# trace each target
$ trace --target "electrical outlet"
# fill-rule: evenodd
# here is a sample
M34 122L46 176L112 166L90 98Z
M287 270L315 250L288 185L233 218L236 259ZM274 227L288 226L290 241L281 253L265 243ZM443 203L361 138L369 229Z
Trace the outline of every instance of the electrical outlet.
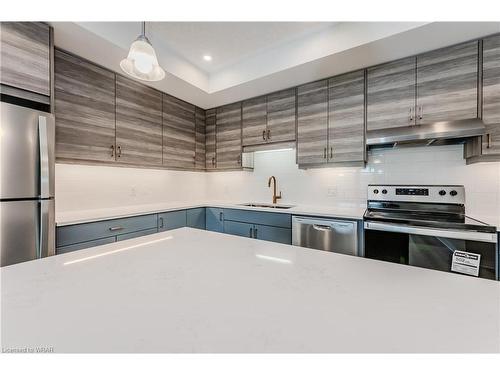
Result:
M337 188L335 187L329 187L327 191L327 196L332 197L338 196L337 195Z

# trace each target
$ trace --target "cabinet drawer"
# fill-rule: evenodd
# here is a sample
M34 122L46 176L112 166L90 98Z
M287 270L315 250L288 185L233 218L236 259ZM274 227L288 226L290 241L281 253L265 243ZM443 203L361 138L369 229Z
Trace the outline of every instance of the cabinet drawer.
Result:
M224 220L238 221L243 222L256 224L276 226L276 227L291 228L291 215L287 214L276 213L257 211L246 210L228 209L224 209Z
M152 228L154 229L150 229L134 232L130 233L116 236L116 241L120 241L134 238L152 234L157 233L157 228Z
M111 235L115 236L157 227L157 214L131 217L81 224L59 227L57 229L57 238L56 242L58 247L109 237Z
M253 224L226 220L225 222L224 220L224 233L243 237L253 238L253 230L254 226Z
M87 248L103 245L115 242L115 236L111 237L110 237L92 241L88 241L75 244L56 248L56 254L61 254L70 252Z
M186 226L186 210L179 211L167 212L158 214L158 232L184 227Z
M206 215L205 208L196 208L192 209L188 209L187 211L186 218L186 226L192 228L203 229L203 231L206 227Z
M277 227L262 225L254 225L254 235L257 239L274 242L282 243L287 244L291 244L292 235L291 230L292 229Z

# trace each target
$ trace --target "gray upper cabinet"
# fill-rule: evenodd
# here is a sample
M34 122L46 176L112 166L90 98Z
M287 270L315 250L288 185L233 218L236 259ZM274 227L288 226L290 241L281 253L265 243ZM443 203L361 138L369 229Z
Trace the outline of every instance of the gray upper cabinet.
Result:
M323 80L303 85L298 87L297 96L297 159L299 165L325 163L327 160L327 139L328 117L328 80Z
M329 110L328 123L328 158L329 162L341 162L364 161L365 157L365 152L364 131L365 127L364 114L365 103L364 86L364 69L334 77L329 80L329 99L328 106Z
M196 149L195 130L195 106L169 95L163 94L163 165L167 167L182 168L190 169L195 167L195 153Z
M216 168L216 109L210 109L206 111L206 132L205 136L206 164L206 170L212 170Z
M410 57L381 65L367 69L367 130L374 130L401 127L415 124L416 77L415 73L416 65L416 57Z
M47 96L50 96L50 29L48 25L40 22L0 22L0 82L1 84Z
M205 144L206 132L206 117L205 110L197 107L195 109L195 140L196 144L195 149L195 168L204 170L206 166L206 148Z
M148 165L162 166L162 93L158 91L138 83L130 79L117 75L116 78L116 143L117 161L129 164Z
M238 102L217 108L216 119L216 165L217 169L232 169L241 168L242 137L241 133L242 129L241 118L241 102Z
M483 44L483 97L482 118L487 127L486 134L482 140L482 153L490 155L495 154L500 155L500 34L484 39Z
M266 136L267 142L276 142L295 141L296 137L296 89L294 88L288 89L273 93L267 96L267 131Z
M478 42L474 41L441 49L417 56L417 124L421 124L440 121L477 118L478 114L477 110Z
M243 133L242 145L244 146L261 144L266 142L267 120L267 96L262 96L244 101L242 102L242 135Z
M109 162L115 161L115 74L109 71L60 50L55 50L55 113L56 135L56 158L63 159Z

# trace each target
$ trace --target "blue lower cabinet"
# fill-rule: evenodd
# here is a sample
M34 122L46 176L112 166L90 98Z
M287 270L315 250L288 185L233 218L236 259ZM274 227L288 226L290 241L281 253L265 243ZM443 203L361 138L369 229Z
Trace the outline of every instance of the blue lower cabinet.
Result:
M158 232L169 230L185 227L186 225L186 210L182 210L180 211L175 211L158 214Z
M240 236L245 237L253 238L253 235L254 225L249 223L245 223L232 221L226 221L228 220L224 221L224 233Z
M58 247L56 249L56 254L61 254L70 252L87 248L103 245L115 242L115 236L111 237L110 237L92 241L88 241L70 245L66 246Z
M249 210L231 209L224 209L224 220L236 221L256 224L261 225L267 225L271 226L287 228L291 228L291 215L289 214Z
M286 244L291 244L292 240L292 236L291 229L271 226L261 225L254 225L254 237L258 239Z
M116 240L119 241L125 240L129 239L143 236L152 234L157 233L157 229L156 228L152 228L154 229L145 230L116 236Z
M224 231L224 210L221 208L208 207L206 210L206 230L223 233Z
M196 208L192 209L188 209L187 212L187 221L186 226L192 228L203 229L203 231L206 227L206 212L205 208Z

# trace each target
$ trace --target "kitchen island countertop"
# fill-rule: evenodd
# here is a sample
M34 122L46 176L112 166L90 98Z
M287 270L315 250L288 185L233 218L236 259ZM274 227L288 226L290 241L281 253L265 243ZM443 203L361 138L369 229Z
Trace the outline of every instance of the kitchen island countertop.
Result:
M2 349L50 347L56 352L500 352L500 282L285 245L187 228L183 228L1 268L2 328Z

